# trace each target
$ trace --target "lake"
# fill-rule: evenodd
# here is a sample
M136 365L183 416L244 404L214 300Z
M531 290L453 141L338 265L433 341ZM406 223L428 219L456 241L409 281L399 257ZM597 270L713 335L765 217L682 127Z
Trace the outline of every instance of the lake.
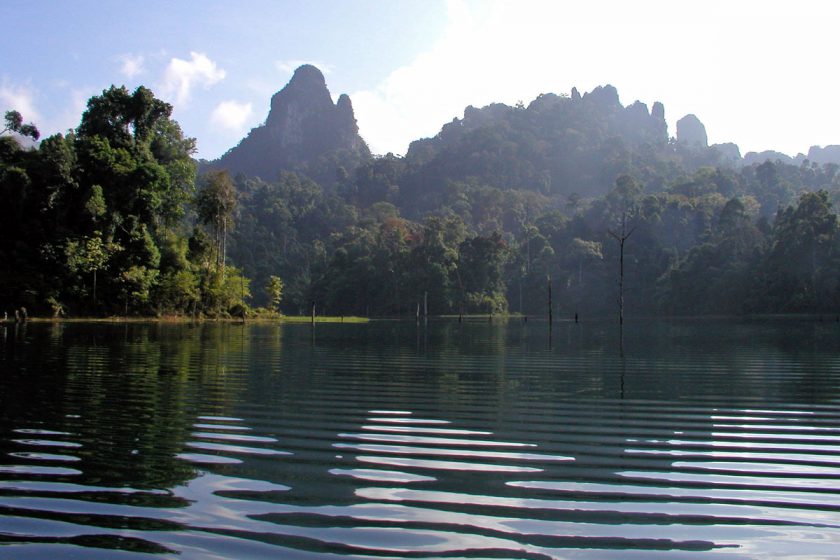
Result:
M480 559L836 558L840 537L840 322L815 318L628 321L621 338L614 322L555 323L550 332L546 322L386 322L304 325L33 324L0 328L0 558L167 558L196 559L463 558Z

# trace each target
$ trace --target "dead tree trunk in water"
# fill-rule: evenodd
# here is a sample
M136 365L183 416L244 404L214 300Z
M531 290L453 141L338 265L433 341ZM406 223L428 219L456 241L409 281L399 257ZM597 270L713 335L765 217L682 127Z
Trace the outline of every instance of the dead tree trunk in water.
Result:
M553 314L552 305L553 307L552 298L552 294L551 277L549 276L547 277L548 299L548 315L549 329L551 329L553 324Z
M619 242L620 250L620 263L619 286L619 296L618 300L619 304L619 324L623 327L624 315L624 246L626 241L632 234L635 228L630 230L628 233L626 230L626 211L622 215L621 231L620 235L610 229L609 234Z

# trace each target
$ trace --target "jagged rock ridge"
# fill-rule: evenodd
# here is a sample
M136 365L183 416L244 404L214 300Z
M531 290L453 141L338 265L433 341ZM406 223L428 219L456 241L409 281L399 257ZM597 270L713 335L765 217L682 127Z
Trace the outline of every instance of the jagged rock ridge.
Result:
M638 101L624 108L620 102L618 93L614 85L597 86L590 92L581 95L576 88L572 88L571 97L549 93L540 95L529 104L525 112L531 119L542 122L537 127L549 137L565 134L571 127L586 132L594 120L601 121L610 134L619 135L631 142L648 142L659 145L667 143L668 139L664 105L657 101L650 112L647 105ZM523 127L522 119L516 119L517 112L515 108L498 102L481 108L469 106L464 110L464 117L443 125L440 133L436 137L415 140L409 147L407 158L417 157L463 139L465 134L484 127L493 126L501 121L510 120L512 126Z
M370 158L370 151L358 132L358 128L349 96L342 94L334 105L322 72L312 65L303 65L296 70L289 83L272 97L268 116L264 125L255 128L236 146L209 165L214 168L225 168L233 174L241 173L250 176L258 176L270 181L282 170L301 170L319 160L325 158L338 165Z
M625 107L621 104L616 87L606 84L582 95L575 87L569 96L550 93L540 95L527 105L510 106L498 103L481 108L467 106L462 117L445 124L437 136L412 142L405 157L407 164L417 171L417 181L400 185L401 192L421 191L429 185L444 184L448 181L471 181L502 189L514 188L533 191L546 195L577 193L587 195L600 194L610 189L625 162L630 162L630 152L663 153L669 148L664 106L658 101L650 111L645 103L637 101Z

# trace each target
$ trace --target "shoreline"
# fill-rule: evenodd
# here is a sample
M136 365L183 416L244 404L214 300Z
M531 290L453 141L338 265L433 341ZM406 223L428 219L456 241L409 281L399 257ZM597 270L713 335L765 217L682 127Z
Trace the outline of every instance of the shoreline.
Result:
M205 317L195 318L184 316L136 317L110 316L110 317L30 317L25 321L18 322L12 321L0 322L0 325L24 325L28 323L52 324L69 323L138 324L146 323L173 324L222 323L236 324L251 323L277 324L288 323L312 323L312 318L308 316L289 316L238 318L234 317L212 318ZM348 317L330 316L316 317L315 323L366 323L371 320L365 317L347 316Z

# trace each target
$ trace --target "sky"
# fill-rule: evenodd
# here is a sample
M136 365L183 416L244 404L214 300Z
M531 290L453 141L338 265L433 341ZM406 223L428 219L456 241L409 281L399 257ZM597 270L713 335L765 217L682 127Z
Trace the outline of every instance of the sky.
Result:
M0 111L16 109L45 136L77 127L88 99L114 84L133 89L143 84L174 107L173 116L188 136L197 138L197 158L216 159L267 118L271 95L285 85L298 65L311 62L323 71L334 102L342 92L351 96L361 134L375 154L404 154L412 140L433 135L470 105L529 103L541 93L569 93L574 86L582 93L608 83L617 87L622 104L663 102L671 136L678 118L693 112L705 124L710 143L736 142L743 153L773 149L793 156L815 145L840 144L840 75L836 64L840 2L808 0L639 0L635 1L587 0L276 0L220 1L4 0L0 4L4 32L0 40Z

